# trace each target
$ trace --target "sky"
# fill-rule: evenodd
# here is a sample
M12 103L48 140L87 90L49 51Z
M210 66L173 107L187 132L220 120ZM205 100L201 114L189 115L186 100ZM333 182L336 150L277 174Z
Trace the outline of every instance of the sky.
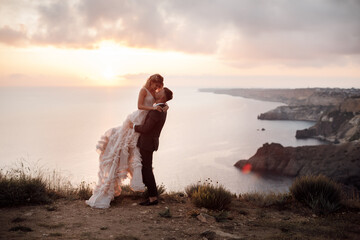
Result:
M0 86L142 86L149 75L156 73L163 75L167 86L217 87L262 87L266 88L283 87L331 87L360 88L360 0L169 0L0 0Z

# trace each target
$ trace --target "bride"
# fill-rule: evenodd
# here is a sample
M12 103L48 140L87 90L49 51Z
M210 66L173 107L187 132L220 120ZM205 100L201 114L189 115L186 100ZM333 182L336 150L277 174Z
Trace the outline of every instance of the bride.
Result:
M130 178L130 186L133 191L144 191L145 189L142 178L142 170L141 157L138 146L136 147L139 136L139 133L134 132L129 126L129 121L138 125L142 125L149 110L155 110L162 111L161 106L152 106L155 102L155 92L163 87L163 77L159 74L154 74L148 78L146 83L139 93L138 102L138 110L129 115L124 122L122 126L110 129L102 136L96 147L99 154L99 163L98 182L93 191L93 195L85 202L90 206L96 208L108 208L114 197L120 195L122 182L128 177Z

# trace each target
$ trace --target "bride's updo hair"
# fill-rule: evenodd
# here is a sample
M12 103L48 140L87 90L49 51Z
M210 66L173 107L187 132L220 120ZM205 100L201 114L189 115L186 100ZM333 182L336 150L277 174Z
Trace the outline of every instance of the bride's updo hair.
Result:
M159 74L156 74L152 75L148 78L146 83L144 87L145 87L149 89L150 88L150 84L153 83L158 83L162 85L163 85L163 82L164 78Z

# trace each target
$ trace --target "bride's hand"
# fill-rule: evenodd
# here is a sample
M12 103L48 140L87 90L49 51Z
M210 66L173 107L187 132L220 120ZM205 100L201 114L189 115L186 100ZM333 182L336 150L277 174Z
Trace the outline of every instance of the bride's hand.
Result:
M161 112L163 111L162 107L158 106L154 106L153 109L158 111Z

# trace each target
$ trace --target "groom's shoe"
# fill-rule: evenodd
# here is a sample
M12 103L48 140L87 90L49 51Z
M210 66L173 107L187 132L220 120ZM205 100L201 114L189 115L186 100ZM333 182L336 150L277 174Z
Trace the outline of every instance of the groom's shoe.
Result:
M148 206L157 205L158 204L158 200L155 200L151 202L150 201L149 199L143 202L142 202L138 204L144 206Z

